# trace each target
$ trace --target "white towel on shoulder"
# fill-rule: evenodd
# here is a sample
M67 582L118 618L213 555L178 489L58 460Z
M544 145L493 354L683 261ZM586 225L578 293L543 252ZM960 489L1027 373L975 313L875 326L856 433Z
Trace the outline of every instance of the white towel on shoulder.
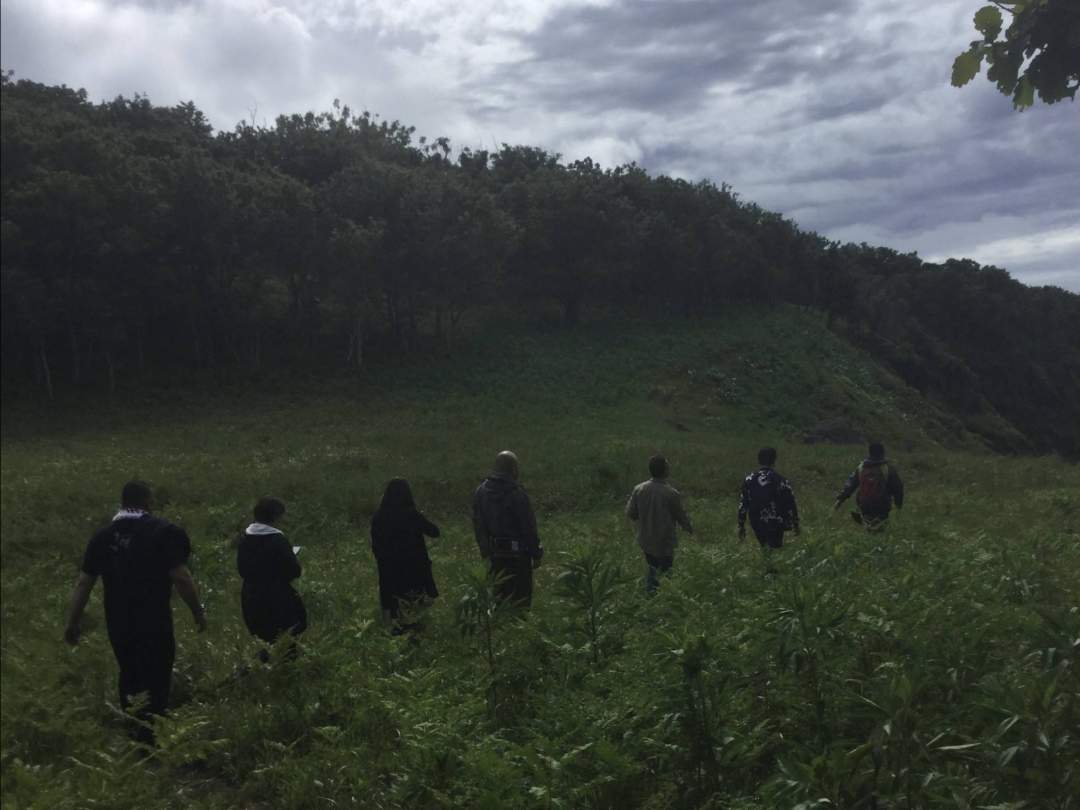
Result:
M251 535L260 535L283 534L280 530L272 526L258 522L254 522L247 527L244 534Z
M122 508L113 517L113 522L126 519L137 519L149 514L147 510Z

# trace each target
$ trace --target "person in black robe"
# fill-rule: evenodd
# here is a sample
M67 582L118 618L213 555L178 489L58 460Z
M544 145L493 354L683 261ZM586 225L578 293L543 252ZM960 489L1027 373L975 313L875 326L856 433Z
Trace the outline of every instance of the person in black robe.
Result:
M440 534L439 528L418 511L408 481L396 477L387 484L380 506L371 521L371 542L378 569L380 602L385 619L397 621L400 617L403 605L437 597L438 591L432 572L432 566L424 537L438 538ZM402 628L397 626L394 632L400 632Z
M294 548L276 524L285 516L285 505L276 498L262 498L254 508L255 522L249 525L239 540L237 558L238 569L243 581L241 600L243 618L250 632L267 644L272 644L286 631L297 637L307 628L306 607L291 582L301 576L301 568ZM261 651L260 658L268 661L266 651Z

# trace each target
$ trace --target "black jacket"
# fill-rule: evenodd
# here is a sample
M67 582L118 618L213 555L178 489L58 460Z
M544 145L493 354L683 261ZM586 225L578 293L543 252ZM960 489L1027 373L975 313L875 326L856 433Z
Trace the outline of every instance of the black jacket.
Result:
M271 644L282 632L291 631L294 635L303 632L307 625L305 608L302 599L290 583L301 576L301 566L286 536L280 533L252 534L246 532L240 537L237 553L237 568L243 580L241 595L242 614L250 632Z
M738 523L740 528L744 527L748 515L754 529L799 529L799 516L793 489L786 479L770 467L764 467L746 476L743 483L738 511Z
M544 552L538 536L536 522L529 498L524 488L511 478L503 476L488 477L476 490L473 499L473 519L475 536L482 557L487 558L508 543L516 543L519 552L538 559Z

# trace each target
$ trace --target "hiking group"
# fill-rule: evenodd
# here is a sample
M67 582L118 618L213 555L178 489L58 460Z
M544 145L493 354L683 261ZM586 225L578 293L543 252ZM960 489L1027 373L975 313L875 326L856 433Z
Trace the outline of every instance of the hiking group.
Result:
M207 620L188 563L192 546L184 529L152 515L152 492L146 484L135 480L123 486L120 509L109 524L90 538L70 602L64 636L71 645L79 642L81 618L98 577L103 580L106 629L119 669L118 687L120 706L139 718L135 737L146 743L153 739L148 719L167 710L175 648L170 599L174 587L189 608L199 632L206 630ZM291 545L280 527L287 510L283 501L264 497L254 506L254 520L236 540L242 616L249 632L269 646L287 635L286 657L296 654L295 639L308 627L305 605L292 583L301 576L300 547ZM525 608L531 606L534 569L540 566L544 553L529 496L519 482L520 467L516 454L505 450L497 455L493 471L473 492L472 509L474 534L481 557L488 562L497 597ZM414 628L410 607L438 597L425 537L438 538L441 530L418 510L408 481L397 477L387 484L380 505L371 520L371 543L378 570L379 600L383 615L396 635ZM636 524L637 539L646 561L645 589L651 595L660 585L659 577L673 568L678 528L694 533L679 492L667 482L671 467L662 455L649 459L650 478L634 487L625 506L626 516ZM759 468L744 478L737 509L738 536L744 539L746 519L765 553L781 548L785 531L801 532L793 487L775 469L777 451L766 447L758 453ZM851 516L872 533L885 528L892 506L902 507L904 491L901 478L880 444L870 444L868 454L835 497L834 509L855 493L857 510ZM260 649L259 659L269 661L269 651Z

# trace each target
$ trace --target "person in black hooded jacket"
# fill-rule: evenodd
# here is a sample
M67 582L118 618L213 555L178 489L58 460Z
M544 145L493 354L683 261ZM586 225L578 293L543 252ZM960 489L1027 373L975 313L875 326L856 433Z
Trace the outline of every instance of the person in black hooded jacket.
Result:
M285 516L285 505L276 498L261 498L254 508L254 522L247 527L238 544L237 563L239 573L243 580L241 603L243 617L250 633L270 645L283 633L288 632L295 636L301 634L307 627L306 609L301 598L290 583L301 576L301 567L294 549L276 524ZM259 657L266 661L267 656L264 650Z
M858 511L852 513L853 519L862 524L871 532L879 531L886 526L893 504L901 510L904 500L904 486L898 471L887 459L884 446L879 443L871 443L868 448L868 456L848 478L843 488L838 493L833 507L838 510L844 501L855 492Z
M371 521L371 541L378 568L380 602L385 619L399 619L402 602L438 597L439 593L432 572L432 566L424 537L440 537L440 529L417 510L409 483L404 478L395 478L387 484L380 506Z
M492 475L485 479L475 491L473 498L473 519L475 536L482 558L489 561L492 573L498 581L498 594L501 599L508 599L524 607L530 606L533 592L533 569L539 566L544 552L538 536L535 518L527 492L518 482L520 468L516 455L510 451L503 451L497 455Z

